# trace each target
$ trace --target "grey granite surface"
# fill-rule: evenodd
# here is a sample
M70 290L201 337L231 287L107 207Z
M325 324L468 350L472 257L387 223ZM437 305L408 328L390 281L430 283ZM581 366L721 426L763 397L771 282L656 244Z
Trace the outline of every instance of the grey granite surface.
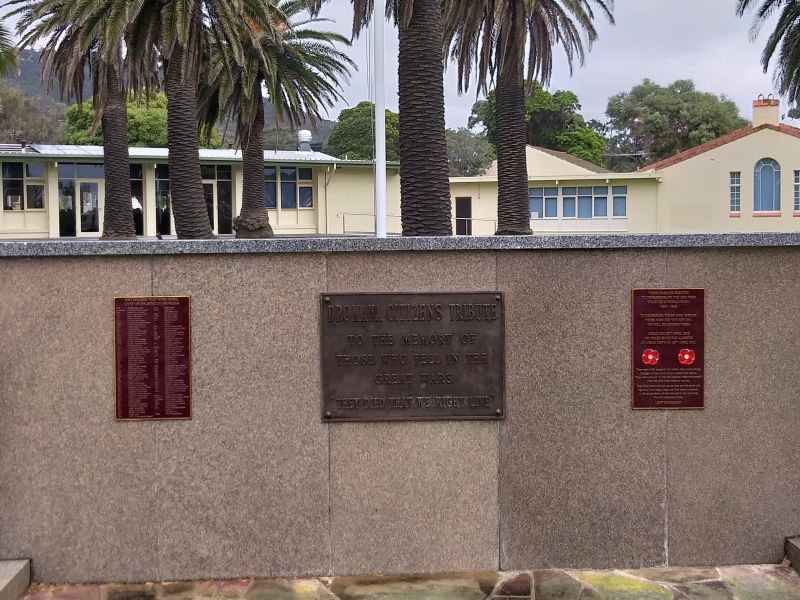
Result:
M367 237L291 237L262 240L239 240L231 238L222 238L211 240L140 239L127 241L45 239L0 241L0 257L76 256L99 255L169 255L192 254L235 254L381 251L506 250L611 249L640 248L740 247L757 246L765 247L788 246L800 246L800 232L794 233L666 234L539 235L525 236L457 237L393 237L382 239Z

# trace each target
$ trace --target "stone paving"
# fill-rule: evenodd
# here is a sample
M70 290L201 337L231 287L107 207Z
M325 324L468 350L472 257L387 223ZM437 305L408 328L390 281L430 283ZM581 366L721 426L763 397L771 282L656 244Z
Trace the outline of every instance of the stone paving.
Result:
M764 565L709 568L679 568L675 567L601 571L585 570L550 570L508 573L464 573L404 576L345 577L292 580L255 580L251 579L130 585L115 584L93 585L55 585L33 584L23 600L524 600L800 600L800 576L788 566Z

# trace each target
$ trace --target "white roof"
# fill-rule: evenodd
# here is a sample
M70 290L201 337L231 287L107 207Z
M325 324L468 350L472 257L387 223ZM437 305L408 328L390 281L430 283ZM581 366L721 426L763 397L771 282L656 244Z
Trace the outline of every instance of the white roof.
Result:
M63 156L73 158L103 158L103 146L73 145L52 145L36 144L31 146L36 153L53 156ZM337 158L320 152L282 151L264 150L264 162L272 161L281 162L316 162L331 163L340 162ZM201 160L241 161L242 157L241 151L232 149L212 149L200 148L199 155ZM168 159L168 148L152 148L130 147L129 152L130 157L136 159Z

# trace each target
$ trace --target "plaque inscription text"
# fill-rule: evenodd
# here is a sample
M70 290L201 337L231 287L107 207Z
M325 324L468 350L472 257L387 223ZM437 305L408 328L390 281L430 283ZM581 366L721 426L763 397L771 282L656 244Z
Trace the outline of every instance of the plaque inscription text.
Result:
M191 419L191 338L190 297L131 297L115 299L116 419L120 420Z
M704 405L704 289L638 289L632 291L632 388L634 409L701 409Z
M502 293L472 293L388 294L323 294L320 299L322 344L321 349L323 388L322 415L324 421L504 418L504 309Z

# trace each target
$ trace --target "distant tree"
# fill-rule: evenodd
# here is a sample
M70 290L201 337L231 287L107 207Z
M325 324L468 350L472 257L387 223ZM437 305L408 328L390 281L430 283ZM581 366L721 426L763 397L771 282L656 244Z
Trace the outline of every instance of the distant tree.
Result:
M353 108L346 109L341 112L332 132L324 151L329 154L341 158L345 157L356 160L374 160L374 103L363 101ZM386 109L386 133L387 161L399 161L399 114Z
M163 93L159 92L152 95L148 103L131 98L127 104L128 122L128 145L136 147L167 147L167 100ZM66 122L61 138L62 143L86 145L103 145L103 131L101 127L92 132L93 118L90 100L82 104L74 104L68 107L65 114ZM215 130L212 134L209 148L220 148L223 144L222 134Z
M487 139L485 135L476 134L466 128L459 128L458 130L446 129L446 135L450 172L450 176L476 176L481 174L490 166L496 155L494 149Z
M63 107L51 105L44 105L39 98L27 96L15 87L0 83L0 142L9 143L21 138L29 142L44 143L57 143L59 136L60 121L63 116Z
M544 89L538 81L534 81L527 91L525 102L526 140L527 144L565 152L599 165L603 164L605 145L603 137L591 127L580 113L581 105L576 94L570 91L561 90L551 93ZM487 138L494 146L497 142L496 99L495 91L491 91L485 100L477 102L473 107L469 123L470 127L480 124L485 128Z
M668 157L745 126L748 122L741 117L735 103L724 96L698 91L691 80L679 80L665 87L646 78L642 83L625 92L613 96L609 99L606 114L608 121L603 125L610 148L609 154L610 164L614 164L615 154L640 166L647 163Z

